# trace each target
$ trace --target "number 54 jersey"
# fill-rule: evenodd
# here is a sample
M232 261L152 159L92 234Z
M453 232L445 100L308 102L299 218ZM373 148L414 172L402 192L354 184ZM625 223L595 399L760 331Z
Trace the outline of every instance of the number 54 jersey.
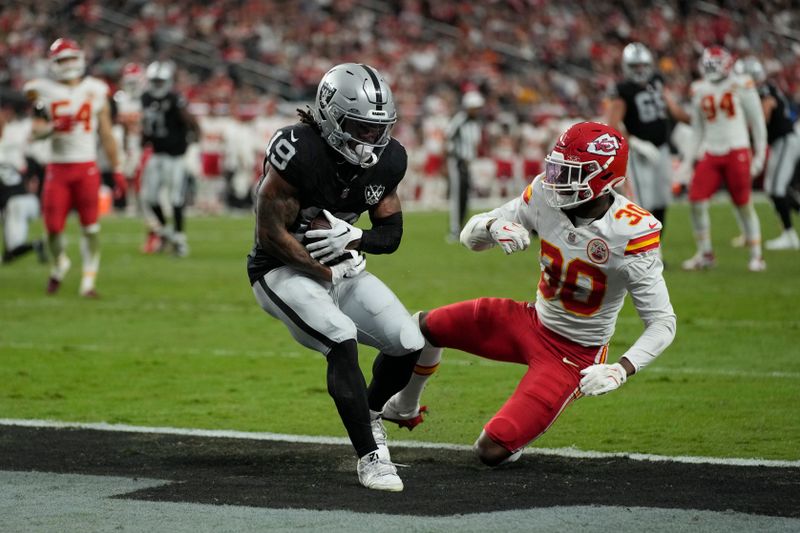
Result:
M654 320L675 318L662 274L663 266L659 253L661 223L648 212L621 195L611 192L614 199L610 208L601 218L576 226L562 210L551 207L545 202L540 175L525 190L521 196L490 212L488 216L512 220L539 234L541 240L540 261L541 275L538 283L535 307L540 320L549 329L581 345L592 346L607 344L614 333L617 317L623 305L626 294L630 293L638 313L646 326Z
M48 119L54 124L51 145L52 152L51 163L75 163L92 162L96 160L98 118L99 112L107 105L109 86L101 80L87 75L76 85L72 86L49 79L35 79L26 83L23 90L29 101L41 104Z

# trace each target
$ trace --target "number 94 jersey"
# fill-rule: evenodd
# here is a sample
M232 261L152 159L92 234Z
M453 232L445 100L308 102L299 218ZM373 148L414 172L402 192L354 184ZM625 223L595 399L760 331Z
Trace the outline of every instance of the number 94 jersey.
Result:
M561 209L552 208L545 202L540 175L529 185L520 197L489 213L489 217L500 217L520 223L528 229L537 231L541 239L540 262L541 273L537 288L536 311L542 322L549 329L584 346L606 345L614 333L617 317L623 305L626 294L630 293L637 311L646 325L656 319L674 316L667 289L662 275L663 267L659 254L661 224L652 215L623 196L612 192L614 200L610 208L602 217L587 224L576 227Z

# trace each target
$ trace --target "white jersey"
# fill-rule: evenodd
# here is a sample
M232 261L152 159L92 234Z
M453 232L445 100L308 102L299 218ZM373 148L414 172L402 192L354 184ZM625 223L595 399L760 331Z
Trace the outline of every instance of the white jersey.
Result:
M749 129L753 129L755 139L757 127L765 128L760 99L753 80L748 75L732 75L716 83L703 79L692 82L690 93L692 100L692 126L698 139L707 152L713 155L724 155L733 150L751 147Z
M0 165L7 165L11 166L19 172L23 172L27 168L27 163L25 158L31 132L31 122L28 118L21 120L13 120L8 122L3 125L0 135Z
M541 272L535 305L540 321L549 329L583 346L607 345L613 335L617 318L628 292L647 329L626 355L638 370L648 363L668 346L674 336L675 317L662 274L663 266L658 253L661 225L655 217L623 196L612 192L615 201L601 218L584 225L575 226L562 210L551 207L546 203L540 175L527 187L522 195L490 212L473 217L462 232L462 242L475 251L488 248L495 244L485 227L487 220L494 218L517 222L529 230L538 232L541 239L540 264Z
M96 160L97 133L99 121L98 116L106 105L109 94L109 86L97 78L86 76L77 85L72 86L49 79L35 79L26 83L23 90L29 99L43 104L48 117L56 126L60 122L67 125L55 128L51 136L51 162L61 163L91 162Z

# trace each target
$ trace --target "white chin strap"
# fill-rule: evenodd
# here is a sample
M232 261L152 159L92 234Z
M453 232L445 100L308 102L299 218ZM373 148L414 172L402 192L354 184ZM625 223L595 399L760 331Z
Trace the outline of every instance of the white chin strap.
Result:
M378 157L374 154L372 146L367 146L362 144L358 144L354 149L354 151L360 160L360 166L363 168L367 168L375 165L378 161Z

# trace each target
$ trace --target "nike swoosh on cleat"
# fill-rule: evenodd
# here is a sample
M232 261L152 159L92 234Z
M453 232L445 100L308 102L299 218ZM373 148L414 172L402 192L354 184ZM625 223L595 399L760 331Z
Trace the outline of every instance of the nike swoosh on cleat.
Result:
M562 361L563 362L566 364L579 368L579 365L573 362L567 358L563 356Z

